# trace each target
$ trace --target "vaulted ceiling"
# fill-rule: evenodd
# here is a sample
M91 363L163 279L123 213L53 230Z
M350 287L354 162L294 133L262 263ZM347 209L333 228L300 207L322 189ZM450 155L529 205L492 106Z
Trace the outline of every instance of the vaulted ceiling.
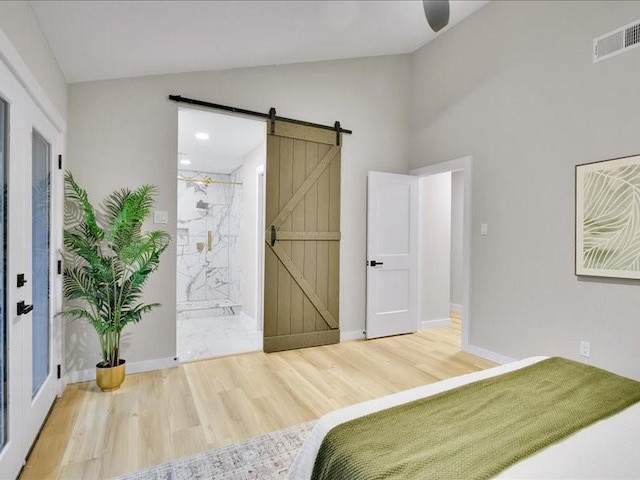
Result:
M413 52L437 36L427 25L421 1L345 0L265 1L30 1L64 75L69 83L157 74L227 69L233 68L408 53ZM440 34L487 4L484 0L451 0L451 22Z

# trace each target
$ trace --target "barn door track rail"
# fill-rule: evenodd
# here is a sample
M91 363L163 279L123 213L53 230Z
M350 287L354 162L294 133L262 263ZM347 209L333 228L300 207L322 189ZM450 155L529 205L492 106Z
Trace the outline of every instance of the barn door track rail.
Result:
M305 121L278 116L274 107L270 108L269 113L258 112L236 107L218 104L190 98L183 97L180 95L169 95L168 99L177 102L208 108L226 111L239 114L257 117L264 119L270 122L271 133L274 134L275 121L279 121L328 130L336 131L336 144L340 146L340 133L353 134L352 130L342 128L339 121L336 121L333 126L324 125Z

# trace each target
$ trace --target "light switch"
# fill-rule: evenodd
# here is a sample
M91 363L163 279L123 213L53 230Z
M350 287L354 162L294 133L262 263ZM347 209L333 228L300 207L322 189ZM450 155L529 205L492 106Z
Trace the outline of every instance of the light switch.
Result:
M488 224L481 224L481 235L486 236L488 235Z
M168 224L168 212L166 211L154 211L154 223L157 224Z

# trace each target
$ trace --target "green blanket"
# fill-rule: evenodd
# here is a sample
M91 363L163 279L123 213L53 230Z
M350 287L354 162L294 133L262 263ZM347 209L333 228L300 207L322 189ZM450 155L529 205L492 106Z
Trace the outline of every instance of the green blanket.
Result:
M483 479L491 477L522 459L601 419L611 416L640 400L640 383L596 368L560 358L550 358L524 368L362 417L337 426L328 433L321 445L314 467L312 479L351 480L398 479Z

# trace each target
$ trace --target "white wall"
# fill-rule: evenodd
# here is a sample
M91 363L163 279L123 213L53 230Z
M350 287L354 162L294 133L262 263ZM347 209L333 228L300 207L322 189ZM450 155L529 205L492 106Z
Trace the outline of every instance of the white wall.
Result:
M101 199L115 188L151 183L159 186L157 209L169 211L169 225L163 226L174 236L176 229L176 200L177 104L166 99L170 93L265 112L273 105L280 115L331 125L338 119L345 128L353 130L353 135L345 135L342 154L341 259L340 323L343 331L363 331L365 315L365 202L366 171L373 170L406 173L408 168L410 56L382 57L211 72L180 74L74 84L69 87L69 146L68 165L81 185L86 186L92 199ZM124 344L123 355L129 362L174 357L176 345L175 311L176 285L175 244L164 255L159 271L150 279L145 300L162 302L163 307L151 313L138 324L129 329ZM97 355L96 339L81 323L70 323L67 329L67 370L93 369Z
M35 15L28 2L24 1L0 1L0 28L9 39L20 55L54 106L61 117L66 120L67 116L67 84Z
M250 317L256 320L256 311L255 298L256 294L257 254L257 214L258 202L257 167L265 164L266 156L266 129L265 132L265 141L250 152L243 158L243 206L240 235L241 243L242 278L241 285L241 298L242 310Z
M464 196L464 171L451 172L451 254L450 277L450 303L457 307L462 306L463 302L463 222Z
M450 260L451 238L451 172L422 177L420 181L422 216L422 232L421 245L422 271L421 300L422 304L421 313L421 322L441 321L449 319L450 303Z
M416 53L413 59L411 149L411 166L417 167L467 155L474 156L470 328L471 344L514 358L543 354L578 358L579 340L591 341L591 363L640 379L640 285L637 281L577 278L574 273L574 165L640 153L640 123L637 110L640 103L640 48L594 65L591 52L593 38L640 18L640 2L586 1L520 2L494 1ZM489 236L480 236L480 223L488 223Z

